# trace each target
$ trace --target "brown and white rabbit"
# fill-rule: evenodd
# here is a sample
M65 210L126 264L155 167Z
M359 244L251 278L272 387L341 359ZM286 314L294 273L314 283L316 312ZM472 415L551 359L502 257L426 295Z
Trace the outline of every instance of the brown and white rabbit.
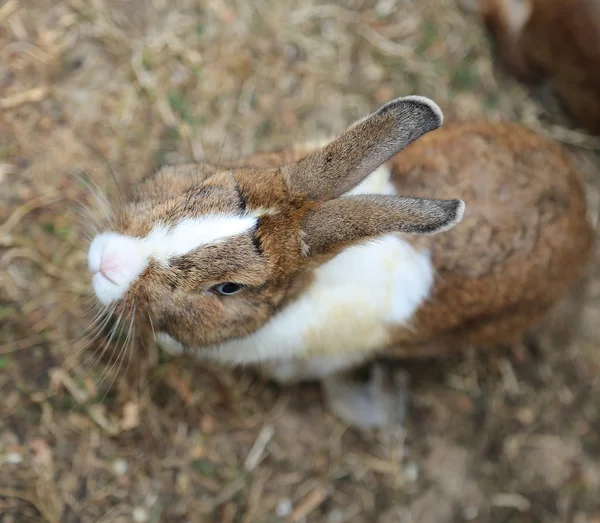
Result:
M591 251L592 231L586 217L586 203L580 179L557 145L514 124L456 123L430 133L442 125L442 110L429 99L413 96L391 101L328 143L253 155L239 165L180 165L166 167L145 179L127 203L113 230L96 235L88 254L96 296L106 306L135 306L139 318L150 318L157 342L169 352L189 351L229 364L263 364L280 382L323 378L326 395L337 395L330 405L345 420L362 426L383 424L390 400L379 368L365 394L352 395L339 381L339 374L379 354L416 356L446 353L469 345L486 346L515 342L532 329L580 276Z
M531 84L552 80L557 93L575 120L590 132L596 134L600 133L600 0L480 0L483 20L495 42L501 62L519 80Z

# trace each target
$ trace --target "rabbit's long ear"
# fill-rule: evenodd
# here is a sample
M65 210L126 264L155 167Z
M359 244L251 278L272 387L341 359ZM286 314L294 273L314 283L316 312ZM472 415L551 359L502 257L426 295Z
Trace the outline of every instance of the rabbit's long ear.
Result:
M328 200L338 197L351 189L382 164L422 135L441 126L443 119L442 111L434 102L426 98L417 96L410 96L390 101L375 112L352 125L345 133L322 149L283 169L287 184L292 193L304 196L316 201Z
M307 246L309 256L335 253L355 243L388 233L399 232L419 235L426 234L434 234L451 228L462 220L465 206L463 200L438 200L386 195L361 195L336 199L318 204L305 215L302 223L303 239Z

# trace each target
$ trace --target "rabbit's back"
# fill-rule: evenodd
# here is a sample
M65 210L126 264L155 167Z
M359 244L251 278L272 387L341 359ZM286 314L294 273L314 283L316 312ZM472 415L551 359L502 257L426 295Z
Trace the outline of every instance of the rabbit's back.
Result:
M399 194L433 198L464 198L466 209L462 224L443 234L409 241L430 249L437 277L431 298L419 310L415 319L416 331L397 330L394 341L412 343L434 339L442 345L504 343L518 337L535 325L557 301L561 299L580 276L590 255L593 235L587 216L585 194L579 177L559 146L514 124L474 122L448 124L412 145L393 159L392 179Z

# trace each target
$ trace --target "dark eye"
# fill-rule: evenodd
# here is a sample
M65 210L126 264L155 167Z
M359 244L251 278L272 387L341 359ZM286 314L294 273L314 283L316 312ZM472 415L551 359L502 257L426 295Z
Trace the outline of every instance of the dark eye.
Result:
M215 286L213 289L216 293L223 295L231 295L235 294L241 290L242 286L238 284L230 282L226 282Z

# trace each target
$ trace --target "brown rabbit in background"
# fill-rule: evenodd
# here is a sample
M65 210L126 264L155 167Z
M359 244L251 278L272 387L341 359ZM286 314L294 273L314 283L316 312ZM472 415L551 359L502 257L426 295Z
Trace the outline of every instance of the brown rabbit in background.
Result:
M575 120L591 133L600 134L600 0L480 0L483 19L495 42L501 61L507 69L521 81L532 84L551 79L558 94Z
M347 423L375 427L390 422L390 411L403 405L399 380L384 381L386 368L377 365L367 386L350 383L342 373L382 353L414 357L448 353L469 346L493 346L517 341L532 329L581 276L591 251L592 237L581 180L558 145L516 125L477 122L450 124L439 130L443 116L438 106L424 97L405 97L390 102L353 125L337 139L317 144L301 144L282 151L252 155L237 165L182 165L165 167L143 181L110 231L95 236L88 254L96 297L108 308L134 310L140 322L148 318L158 343L171 354L187 351L228 364L258 364L280 382L321 378L330 408Z

